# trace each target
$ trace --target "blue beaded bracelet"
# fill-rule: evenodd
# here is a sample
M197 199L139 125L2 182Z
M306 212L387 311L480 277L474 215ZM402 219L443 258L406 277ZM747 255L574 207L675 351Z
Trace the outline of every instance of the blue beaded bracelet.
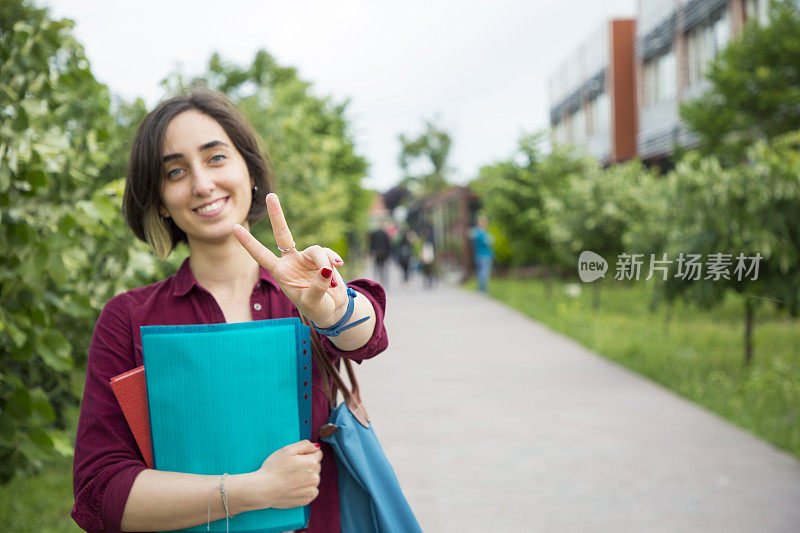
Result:
M344 331L368 320L372 316L366 316L348 324L347 323L352 316L354 308L354 300L356 296L356 291L349 287L347 288L348 302L348 307L343 317L335 324L327 328L320 328L311 320L311 324L317 332L328 337L338 337L342 331Z

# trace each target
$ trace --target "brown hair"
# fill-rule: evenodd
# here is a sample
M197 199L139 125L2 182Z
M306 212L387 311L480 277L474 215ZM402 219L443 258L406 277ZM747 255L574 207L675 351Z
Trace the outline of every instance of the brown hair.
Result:
M251 178L259 189L254 195L246 220L251 224L266 215L265 197L271 190L273 175L268 160L268 155L262 148L258 136L252 127L225 95L206 88L199 88L164 101L146 116L137 130L132 144L123 200L122 215L137 238L149 244L158 257L166 258L178 243L187 241L186 235L171 218L162 217L158 209L162 203L160 197L165 171L161 156L167 126L174 117L187 110L197 110L218 122L243 158Z

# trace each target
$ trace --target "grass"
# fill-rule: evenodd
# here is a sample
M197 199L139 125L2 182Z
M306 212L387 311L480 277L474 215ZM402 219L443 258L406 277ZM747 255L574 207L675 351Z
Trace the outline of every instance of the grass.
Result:
M744 296L730 294L720 306L710 310L701 310L682 302L676 302L669 316L665 305L651 311L649 304L653 281L625 285L602 282L599 310L591 309L593 286L579 283L580 295L568 296L565 283L553 281L552 297L546 298L544 284L541 280L493 279L490 285L490 295L555 330L573 338L588 348L636 372L717 413L722 417L800 458L800 321L780 312L769 301L757 308L753 332L754 359L750 365L744 365Z
M73 504L71 458L60 458L48 463L40 474L35 476L15 479L5 486L0 486L0 532L72 533L82 531L69 516Z

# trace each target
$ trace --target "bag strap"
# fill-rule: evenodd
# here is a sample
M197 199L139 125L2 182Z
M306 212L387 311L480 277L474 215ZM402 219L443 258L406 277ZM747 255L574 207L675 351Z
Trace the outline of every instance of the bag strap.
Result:
M361 400L359 386L350 360L346 358L340 358L344 363L351 386L349 389L322 346L318 332L311 326L309 320L301 314L301 321L310 328L310 333L312 354L324 378L326 398L330 409L336 408L336 392L340 392L348 409L363 427L369 428L369 416ZM320 436L328 436L339 428L331 424L326 424L320 430Z

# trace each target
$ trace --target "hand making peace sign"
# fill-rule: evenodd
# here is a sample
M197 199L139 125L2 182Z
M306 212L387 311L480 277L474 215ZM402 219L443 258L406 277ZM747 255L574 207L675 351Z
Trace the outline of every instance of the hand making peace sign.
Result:
M238 224L233 226L233 233L237 239L257 262L270 272L282 290L303 315L320 327L328 327L334 324L344 315L348 302L345 282L335 267L343 264L342 259L333 250L315 245L309 247L302 251L296 250L294 241L276 194L271 193L266 196L267 209L276 243L281 252L281 257L277 257L274 253L263 245L242 226Z

